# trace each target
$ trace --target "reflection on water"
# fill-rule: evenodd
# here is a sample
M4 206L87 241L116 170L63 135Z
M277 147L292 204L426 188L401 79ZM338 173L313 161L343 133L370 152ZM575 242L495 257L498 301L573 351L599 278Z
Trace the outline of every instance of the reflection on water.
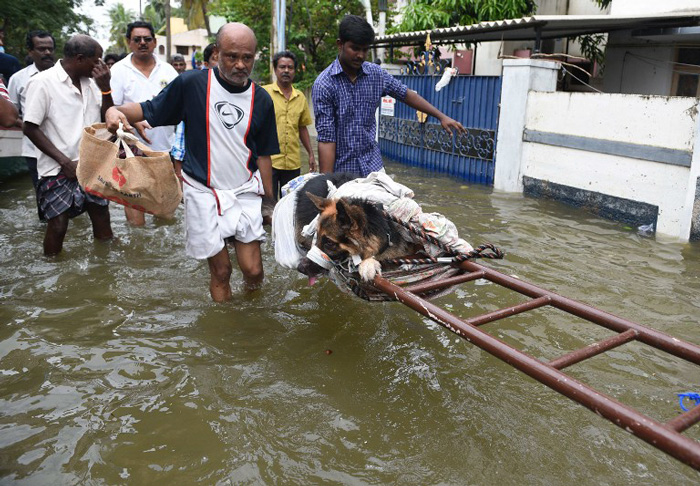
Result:
M41 256L42 225L37 222L28 179L0 184L0 296L0 484L451 484L553 485L690 484L698 481L697 473L397 303L370 303L342 294L327 280L310 288L301 276L276 266L269 242L264 249L266 281L262 292L246 297L235 279L233 303L219 306L209 302L207 265L184 258L182 215L174 222L149 222L146 228L127 228L122 211L112 206L113 227L120 240L109 244L93 243L87 216L72 221L62 256L50 259ZM700 342L698 329L700 246L640 237L632 230L559 204L500 193L390 163L388 171L414 190L425 211L447 214L471 243L493 242L507 251L506 260L486 263L498 270L693 342ZM700 390L698 369L635 343L571 368L572 375L664 422L679 413L676 393ZM610 333L548 308L484 326L486 330L536 357L550 359ZM491 284L479 282L465 285L437 302L458 315L469 317L520 302L523 298ZM700 439L697 425L686 434Z

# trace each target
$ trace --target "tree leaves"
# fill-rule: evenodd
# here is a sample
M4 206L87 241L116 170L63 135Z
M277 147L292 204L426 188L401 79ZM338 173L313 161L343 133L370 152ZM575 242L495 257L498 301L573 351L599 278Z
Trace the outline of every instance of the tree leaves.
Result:
M128 41L126 38L127 25L137 19L137 15L134 11L126 9L122 3L118 3L109 8L108 13L110 21L110 35L109 40L111 44L110 50L122 53L129 51Z
M29 1L16 0L3 3L3 25L5 32L4 44L6 52L15 56L22 61L27 54L26 43L26 33L31 30L42 29L51 33L56 38L57 48L57 57L61 57L62 47L65 42L73 33L88 33L93 23L92 19L75 11L82 4L82 0L35 0Z
M391 32L401 32L427 30L458 25L470 25L484 21L499 20L511 18L518 18L532 14L536 7L534 1L530 0L413 0L402 11L403 16L401 22L390 29Z
M358 0L347 0L340 2L333 0L287 0L287 17L286 39L287 49L297 54L297 72L294 83L299 89L304 90L310 87L319 73L329 65L337 55L337 49L335 43L338 33L338 23L348 13L364 16L364 10ZM248 0L222 0L217 4L212 6L212 13L225 16L229 21L243 22L255 31L258 41L258 47L260 54L253 73L253 78L262 82L269 82L270 78L269 64L270 60L271 1L252 2ZM376 0L373 0L373 11L376 11Z

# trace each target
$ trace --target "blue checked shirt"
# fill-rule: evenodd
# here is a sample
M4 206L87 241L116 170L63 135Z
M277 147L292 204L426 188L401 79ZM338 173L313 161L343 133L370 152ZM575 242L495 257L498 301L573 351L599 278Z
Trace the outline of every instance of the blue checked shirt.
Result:
M175 136L170 154L171 154L172 158L179 161L183 161L185 156L185 142L184 125L184 121L182 121L176 126Z
M401 101L405 99L408 88L382 69L376 64L365 62L354 83L346 76L337 58L334 62L320 74L314 83L312 95L318 142L336 142L335 172L351 172L364 176L383 167L380 151L375 139L376 129L375 113L383 96L389 95Z

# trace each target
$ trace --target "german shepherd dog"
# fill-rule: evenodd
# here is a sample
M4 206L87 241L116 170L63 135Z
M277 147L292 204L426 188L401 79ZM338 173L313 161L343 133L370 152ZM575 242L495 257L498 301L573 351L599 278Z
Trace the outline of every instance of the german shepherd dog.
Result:
M352 174L340 173L319 175L311 179L298 191L295 221L296 241L300 246L308 251L313 243L311 238L305 237L301 234L303 227L320 214L316 236L316 246L332 260L336 262L341 262L349 258L360 257L359 274L364 281L372 281L376 275L381 275L380 260L402 257L417 252L422 246L406 240L401 234L395 224L387 220L384 214L383 205L358 198L332 200L328 198L328 180L337 187L355 178ZM305 257L299 264L297 269L311 278L321 275L326 272L323 268Z

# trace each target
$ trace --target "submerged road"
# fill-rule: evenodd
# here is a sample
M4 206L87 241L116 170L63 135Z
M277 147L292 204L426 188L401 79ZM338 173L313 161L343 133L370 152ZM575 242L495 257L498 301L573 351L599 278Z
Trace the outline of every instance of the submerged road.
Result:
M698 483L698 473L397 303L369 303L344 294L326 279L311 288L299 274L276 266L270 241L263 247L266 282L259 293L244 296L234 267L234 301L223 306L209 302L207 264L185 258L182 212L170 223L147 218L146 228L127 227L121 207L111 206L112 222L118 241L106 244L93 243L87 215L72 220L62 256L47 259L40 254L44 228L38 221L28 178L0 182L0 484L247 484L554 485L685 485ZM497 270L688 341L700 344L700 246L639 236L635 230L556 203L524 198L390 163L387 171L414 190L425 211L445 213L472 244L491 242L506 250L505 260L483 262ZM634 342L569 369L574 377L663 422L680 414L677 393L700 391L697 368ZM541 309L482 326L496 337L540 359L550 359L610 335L595 326L553 310ZM518 295L482 281L464 285L434 302L462 317L476 316L518 303ZM700 439L700 427L694 426L686 435Z

